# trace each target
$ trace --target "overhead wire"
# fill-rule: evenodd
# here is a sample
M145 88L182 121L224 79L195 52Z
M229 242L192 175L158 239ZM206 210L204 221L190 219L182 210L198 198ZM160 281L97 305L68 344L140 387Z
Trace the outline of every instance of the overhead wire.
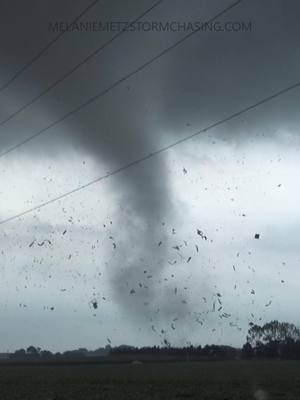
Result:
M32 65L45 53L46 53L49 48L54 45L57 41L63 37L66 32L65 31L61 31L60 33L51 40L33 57L28 61L20 68L14 74L10 79L0 86L0 92L1 92L5 89L13 82L24 72ZM94 1L90 3L87 7L85 7L77 17L73 20L72 20L71 24L75 24L83 16L95 6L100 0L94 0Z
M12 152L17 149L56 126L68 118L94 102L105 95L118 86L146 68L147 67L174 49L201 30L201 27L197 27L197 28L186 35L154 56L144 63L119 79L107 87L106 89L102 90L88 99L78 106L61 117L51 123L37 132L28 137L22 141L14 145L0 153L0 158ZM219 12L207 21L206 20L206 24L209 24L235 7L240 4L244 0L237 0Z
M258 101L244 108L197 131L192 134L173 142L170 144L154 151L129 163L118 168L113 171L99 177L75 188L40 204L0 221L0 225L17 219L28 214L38 210L50 204L63 199L68 196L84 189L130 168L156 156L180 144L188 141L206 132L224 124L240 116L290 91L300 87L300 81L299 81Z

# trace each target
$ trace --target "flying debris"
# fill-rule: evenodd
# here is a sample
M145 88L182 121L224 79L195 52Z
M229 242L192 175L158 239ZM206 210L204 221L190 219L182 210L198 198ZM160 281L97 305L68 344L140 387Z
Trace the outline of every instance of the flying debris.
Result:
M190 256L187 261L187 263L189 263L192 257Z
M91 305L92 303L93 308L96 309L98 308L98 304L96 300L92 300Z
M255 290L253 288L251 291L251 294L255 294Z
M158 246L161 246L162 242L161 240L158 244Z
M33 241L29 244L29 247L32 247L35 242L35 240Z
M199 249L198 250L198 245L195 245L195 246L197 253Z
M271 305L272 301L271 299L266 305L265 303L265 307L267 307Z
M174 324L172 322L171 326L174 331L176 329Z
M184 167L183 169L183 173L186 174L187 174L187 171Z
M115 243L113 243L113 248L116 249L116 247L117 247Z
M231 317L231 314L227 313L224 312L222 315L224 318L227 318Z
M259 239L260 238L260 234L256 233L254 237L255 239Z
M205 235L204 234L201 230L197 229L197 234L203 239L207 240L207 236Z
M133 289L131 289L130 292L130 294L135 294L135 290Z
M45 240L40 243L38 243L38 247L39 245L40 247L44 245L45 243L46 242L47 242L51 245L52 244L50 240L46 239L48 240Z
M61 234L64 235L65 235L67 231L68 230L63 230L65 231Z
M174 228L172 228L172 234L176 234L176 232Z

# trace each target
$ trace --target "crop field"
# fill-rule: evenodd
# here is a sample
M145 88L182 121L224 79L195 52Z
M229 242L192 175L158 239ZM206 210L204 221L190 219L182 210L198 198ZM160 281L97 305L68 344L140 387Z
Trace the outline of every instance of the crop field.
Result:
M126 364L113 364L66 366L0 366L0 400L57 400L136 399L198 399L202 400L211 399L221 400L238 399L256 399L260 400L275 399L295 400L300 398L300 361L209 361L205 362L147 363L138 365Z

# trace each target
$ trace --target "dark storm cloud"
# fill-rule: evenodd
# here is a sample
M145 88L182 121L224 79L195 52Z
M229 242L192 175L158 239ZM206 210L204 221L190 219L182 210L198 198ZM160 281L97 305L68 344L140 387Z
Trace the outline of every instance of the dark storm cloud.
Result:
M20 151L45 157L57 155L66 157L67 148L74 147L84 154L88 151L99 163L99 175L105 174L103 164L107 165L107 170L112 171L202 127L239 110L297 81L299 68L298 44L299 26L297 17L300 6L297 1L244 1L220 21L243 20L252 22L252 32L199 32L176 49L99 100L36 140L23 147ZM58 87L45 98L2 128L1 147L5 148L41 129L79 105L84 100L107 87L184 35L182 32L166 33L143 32L125 35ZM85 4L67 2L41 6L37 1L22 3L17 1L14 8L11 2L6 4L2 18L6 21L1 26L1 81L5 81L27 58L48 41L51 35L47 30L48 20L69 20L78 14ZM43 58L1 95L2 108L1 119L5 117L37 94L94 48L114 34L110 33L68 34ZM123 196L124 206L132 217L147 222L168 217L172 212L165 159L159 156L114 177L115 187ZM213 4L206 2L192 1L187 4L167 1L151 15L153 19L180 18L206 20L231 2L218 1ZM150 227L141 241L140 246L122 272L116 272L112 279L120 304L129 305L123 283L129 280L132 284L136 273L140 270L139 257L149 255L149 243L157 242L157 229ZM270 136L273 128L284 126L297 111L294 104L296 93L278 101L276 113L260 111L243 117L254 121L253 130L259 130L263 124L270 124ZM102 1L90 15L108 19L123 16L126 20L135 18L153 3L146 1L135 1L131 3ZM230 131L223 127L224 135L234 142L244 140L242 132L230 124ZM166 300L166 310L171 307ZM159 266L153 271L159 274Z

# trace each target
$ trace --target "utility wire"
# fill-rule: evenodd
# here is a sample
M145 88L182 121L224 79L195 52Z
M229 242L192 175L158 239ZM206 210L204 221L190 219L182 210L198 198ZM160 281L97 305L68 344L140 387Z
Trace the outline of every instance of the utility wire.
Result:
M27 103L18 109L9 116L0 122L0 127L4 125L9 121L15 117L34 103L49 92L75 72L77 70L89 61L103 50L113 42L127 30L129 26L137 22L146 15L163 2L165 0L160 0L155 2L152 6L145 11L134 20L131 22L123 29L91 53L82 60L54 82L45 89L39 94Z
M140 66L118 80L109 86L105 89L93 96L77 107L39 131L1 153L0 154L0 158L8 154L44 133L65 120L82 109L94 102L101 97L105 95L113 89L150 65L181 44L193 35L197 33L201 28L201 26L183 37L179 40L163 50ZM213 17L206 22L207 25L212 22L235 7L244 0L237 0L227 7L218 13Z
M0 92L1 92L5 89L13 82L28 68L38 60L48 49L62 37L65 33L65 31L61 31L61 32L44 46L37 54L22 67L4 84L0 87ZM74 24L85 14L101 0L95 0L86 7L70 24Z
M25 215L38 210L52 203L63 199L68 196L84 189L92 185L117 174L156 156L180 144L188 141L203 133L204 133L231 120L235 119L241 115L262 105L286 93L299 87L300 85L300 81L296 83L270 95L253 104L238 111L230 115L203 128L192 134L187 136L142 157L131 162L115 170L93 180L88 182L60 195L24 211L0 221L0 225L12 221Z

